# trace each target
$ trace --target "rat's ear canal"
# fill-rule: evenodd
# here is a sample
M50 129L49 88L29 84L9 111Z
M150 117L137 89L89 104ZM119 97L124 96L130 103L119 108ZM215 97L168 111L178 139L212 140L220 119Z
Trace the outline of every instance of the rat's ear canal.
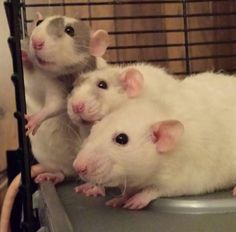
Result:
M106 50L109 45L109 37L108 33L104 30L96 30L92 35L90 41L90 54L94 56L99 57L103 56L106 51Z
M143 89L144 85L144 79L142 73L137 70L138 69L132 68L130 68L121 73L120 77L119 77L123 88L124 88L127 93L128 97L136 97L140 95Z
M152 135L152 139L153 143L155 143L157 151L160 153L164 153L173 150L177 144L181 137L184 131L184 127L182 123L180 121L176 120L168 120L166 121L162 121L154 124L151 128Z

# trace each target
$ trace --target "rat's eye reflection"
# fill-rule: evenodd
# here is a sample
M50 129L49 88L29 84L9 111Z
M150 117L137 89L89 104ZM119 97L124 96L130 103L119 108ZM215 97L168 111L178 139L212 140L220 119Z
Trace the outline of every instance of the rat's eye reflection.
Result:
M115 142L121 145L123 145L127 144L129 140L128 136L124 133L121 133L117 135L114 139Z
M36 26L37 26L43 22L43 20L39 20L36 22Z
M74 33L74 28L71 26L66 26L64 32L65 30L65 34L66 32L69 36L73 37L75 32Z
M100 88L104 89L108 89L108 86L106 82L105 81L101 81L99 82L98 82L97 86Z

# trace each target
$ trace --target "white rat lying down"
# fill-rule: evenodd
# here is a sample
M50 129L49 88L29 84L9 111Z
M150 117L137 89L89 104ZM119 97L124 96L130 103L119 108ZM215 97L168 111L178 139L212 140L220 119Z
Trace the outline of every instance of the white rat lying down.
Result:
M183 81L176 80L170 75L166 73L163 69L146 64L137 64L135 65L127 65L126 67L112 66L108 66L102 69L86 73L77 82L68 100L67 110L70 117L75 124L82 122L93 122L101 119L105 116L119 107L123 106L125 102L134 98L147 98L161 100L165 103L166 107L180 107L178 101L183 108L186 102L191 106L197 105L196 98L200 100L199 104L203 104L206 102L210 104L216 101L215 94L224 95L221 88L230 88L234 90L235 79L230 76L208 72L195 75L187 78ZM81 192L87 195L104 195L104 192L95 185L87 184L76 187L76 192Z
M124 196L110 200L106 204L112 207L121 207L133 210L144 208L153 200L159 197L199 194L210 192L221 189L232 187L236 184L236 109L235 105L236 99L235 84L221 89L221 93L216 91L209 99L201 97L203 88L198 87L199 92L195 92L187 99L188 92L175 90L178 100L174 96L168 97L168 103L160 101L152 101L145 99L140 99L127 102L126 104L105 117L94 125L89 136L74 162L74 167L81 178L92 183L107 186L118 186L124 189ZM234 189L234 196L236 193L236 189Z

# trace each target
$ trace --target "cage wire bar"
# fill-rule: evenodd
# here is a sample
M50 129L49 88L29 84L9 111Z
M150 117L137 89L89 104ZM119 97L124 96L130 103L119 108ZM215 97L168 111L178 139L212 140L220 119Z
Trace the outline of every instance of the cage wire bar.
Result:
M21 180L22 184L20 188L20 192L22 196L23 202L23 217L21 226L21 230L27 232L32 232L34 227L33 224L33 216L31 188L30 162L29 140L26 136L25 129L25 120L26 108L25 93L24 84L22 63L21 58L21 49L20 45L21 33L19 20L20 14L20 4L19 0L9 0L4 2L5 9L9 26L10 32L10 36L8 40L9 46L11 51L13 67L13 71L12 80L14 84L15 88L15 92L16 106L17 110L14 115L16 117L18 124L18 135L19 147L17 151L18 156L21 160Z
M200 55L196 56L191 54L191 49L196 47L209 45L210 46L230 45L236 43L236 39L231 39L204 41L191 41L189 37L191 33L204 32L212 32L226 30L232 30L236 29L236 25L228 25L211 27L211 26L204 27L204 26L192 28L188 21L194 18L217 17L236 16L236 10L217 12L188 12L188 5L196 3L217 3L224 2L225 4L232 3L236 3L235 0L174 0L159 1L153 0L141 1L137 0L133 1L128 0L98 1L79 1L75 2L65 1L53 3L53 2L38 1L36 2L24 0L25 1L21 1L21 6L24 10L24 24L28 24L32 22L32 19L27 17L27 10L32 10L41 7L80 7L89 6L89 13L87 17L83 17L80 19L87 21L91 24L94 22L122 21L129 20L170 20L168 19L177 20L182 20L183 28L171 28L128 30L116 30L116 29L109 31L110 36L129 35L143 35L153 33L157 35L168 33L183 33L183 41L179 42L160 43L150 44L118 44L112 45L108 48L108 52L113 51L119 53L119 51L142 49L171 49L169 48L176 49L184 48L184 56L180 57L158 57L144 58L144 60L138 60L139 61L143 61L155 63L180 62L184 62L185 67L183 71L174 71L174 74L181 75L187 75L193 72L197 73L205 70L193 70L191 63L203 60L215 59L229 59L236 56L233 52L230 54L220 54ZM154 7L159 7L163 4L167 5L178 4L182 7L182 12L160 14L138 15L114 15L110 16L96 15L92 15L90 7L119 6L135 6L140 5L141 7L148 4ZM121 59L118 54L115 60L107 60L112 64L131 63L136 62L138 58L126 59ZM225 71L231 72L236 71L235 67Z

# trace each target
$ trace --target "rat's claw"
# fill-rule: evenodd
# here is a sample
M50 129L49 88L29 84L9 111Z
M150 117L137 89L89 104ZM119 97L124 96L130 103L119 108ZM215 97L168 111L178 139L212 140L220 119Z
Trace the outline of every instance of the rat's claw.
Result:
M93 184L87 183L75 187L75 191L78 192L85 194L87 196L95 196L93 197L101 196L105 196L105 191L104 187L98 186Z
M25 115L25 117L28 122L25 127L25 129L27 129L26 135L28 136L31 132L33 136L34 135L36 135L34 134L38 131L37 130L41 124L42 120L42 118L38 115L40 114L35 114L33 115Z
M124 197L120 197L114 198L106 202L105 204L110 207L117 208L115 207L120 207L126 202L127 198L128 197L122 196Z
M93 185L89 183L84 183L86 184L82 184L80 185L75 187L75 191L78 192L83 193L83 192L88 190L88 189L92 188Z
M138 210L146 207L150 202L150 200L149 199L142 196L142 194L137 194L133 196L126 201L123 207L123 208L133 210Z

